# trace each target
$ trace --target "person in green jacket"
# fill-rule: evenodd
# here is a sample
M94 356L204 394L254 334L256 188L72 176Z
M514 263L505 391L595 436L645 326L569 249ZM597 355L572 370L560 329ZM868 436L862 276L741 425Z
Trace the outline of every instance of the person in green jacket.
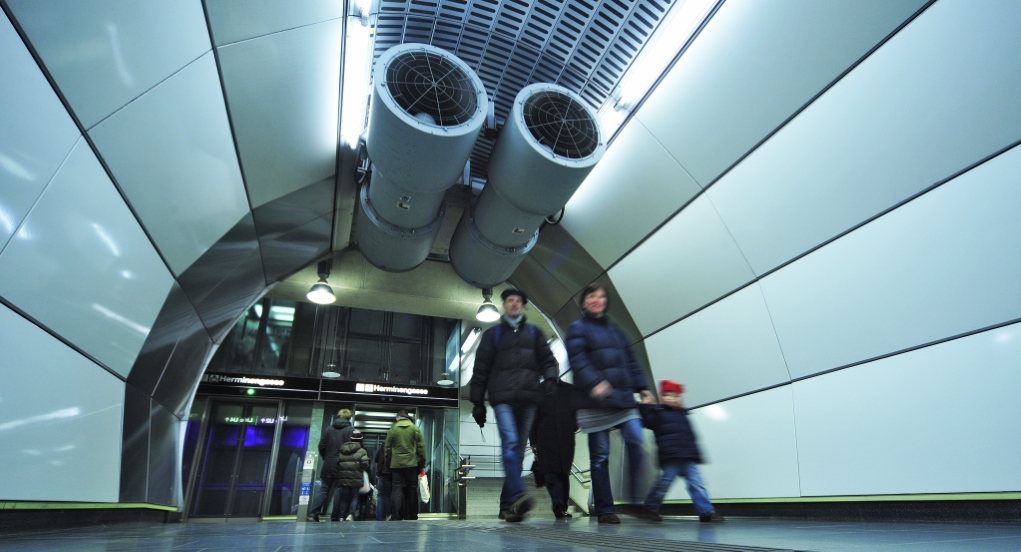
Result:
M424 440L420 430L411 420L406 410L399 410L396 423L387 435L384 446L385 460L391 469L392 477L391 507L390 520L417 519L418 503L418 475L424 468L426 462ZM405 501L406 513L402 516L402 505Z

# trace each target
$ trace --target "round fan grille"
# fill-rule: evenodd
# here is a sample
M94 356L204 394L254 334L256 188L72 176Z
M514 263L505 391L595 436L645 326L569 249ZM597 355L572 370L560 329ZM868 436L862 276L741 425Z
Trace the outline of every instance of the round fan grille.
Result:
M524 103L523 110L525 125L535 139L552 150L554 154L568 158L576 159L590 156L598 149L599 135L598 126L581 103L568 95L553 91L541 91L529 97Z
M469 121L478 110L477 92L471 78L457 64L442 56L429 52L413 51L396 56L386 69L386 83L388 91L396 103L407 113L421 121L442 127L458 125Z

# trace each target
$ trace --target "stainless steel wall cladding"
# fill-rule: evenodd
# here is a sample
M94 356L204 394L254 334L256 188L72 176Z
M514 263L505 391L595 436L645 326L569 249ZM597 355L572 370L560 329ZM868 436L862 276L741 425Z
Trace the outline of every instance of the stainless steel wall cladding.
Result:
M367 191L364 187L359 194L359 209L356 220L359 249L367 260L379 268L392 272L402 272L410 270L422 263L427 256L442 224L444 210L442 203L437 216L426 226L409 229L390 224L378 215L368 197Z
M497 285L510 276L534 241L543 219L558 212L567 202L605 152L605 138L595 114L577 95L562 87L546 84L536 84L523 88L516 98L510 116L501 130L489 162L489 180L472 209L466 212L452 239L450 254L453 267L464 280L477 284ZM501 267L499 271L490 271L466 255L489 257ZM494 279L505 273L502 280Z
M363 213L356 220L359 246L366 258L375 265L386 270L408 270L425 260L440 223L444 192L461 176L486 117L487 96L482 82L472 70L456 57L436 47L419 44L404 44L389 49L377 60L373 74L373 89L366 146L373 168L367 194L362 194ZM423 233L431 237L425 245Z

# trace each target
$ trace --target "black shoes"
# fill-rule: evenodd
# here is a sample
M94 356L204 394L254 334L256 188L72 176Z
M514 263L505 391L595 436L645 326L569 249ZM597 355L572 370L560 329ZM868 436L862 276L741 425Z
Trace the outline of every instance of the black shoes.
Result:
M637 509L634 516L651 521L658 522L663 521L663 517L657 512L650 509L646 507L642 506Z
M309 521L318 522L320 521L319 516L318 514L313 514L307 518Z
M712 514L699 516L699 522L721 522L725 521L725 518L715 512L710 513Z
M620 519L617 515L613 513L603 514L598 515L598 522L601 524L621 524Z
M533 506L534 500L525 495L513 503L504 516L505 521L514 523L522 521Z
M554 516L555 514L556 519L568 519L573 517L571 514L565 511L554 511Z

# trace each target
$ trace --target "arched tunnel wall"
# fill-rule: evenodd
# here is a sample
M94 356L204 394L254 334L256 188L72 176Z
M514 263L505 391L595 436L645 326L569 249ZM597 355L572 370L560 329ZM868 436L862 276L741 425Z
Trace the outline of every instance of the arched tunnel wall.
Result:
M1019 492L1018 443L1008 431L1021 421L1016 394L1021 363L1021 218L1021 108L1021 51L1013 2L977 4L963 0L877 2L868 10L841 3L727 1L617 138L572 201L560 226L548 227L512 279L563 329L580 315L574 300L582 286L597 280L611 288L615 321L632 337L655 377L682 380L709 463L703 470L712 495L732 499ZM337 121L336 106L306 101L300 89L275 89L285 103L320 106L315 114L261 113L253 97L224 95L220 80L246 83L255 95L262 72L250 60L287 65L296 84L310 78L339 81L339 43L331 74L257 53L288 48L295 32L327 44L341 35L336 14L316 14L293 30L257 36L211 36L199 4L156 4L155 28L119 27L140 37L130 51L146 70L125 75L107 58L89 65L67 51L103 31L100 15L73 12L18 15L26 3L7 0L0 24L0 148L3 183L0 228L0 399L0 500L178 504L180 424L212 346L270 283L329 252L335 203L335 141L311 173L303 155L324 151L313 122ZM239 158L230 131L266 118L295 140L293 150ZM173 33L173 56L159 44ZM259 136L254 126L236 135Z

